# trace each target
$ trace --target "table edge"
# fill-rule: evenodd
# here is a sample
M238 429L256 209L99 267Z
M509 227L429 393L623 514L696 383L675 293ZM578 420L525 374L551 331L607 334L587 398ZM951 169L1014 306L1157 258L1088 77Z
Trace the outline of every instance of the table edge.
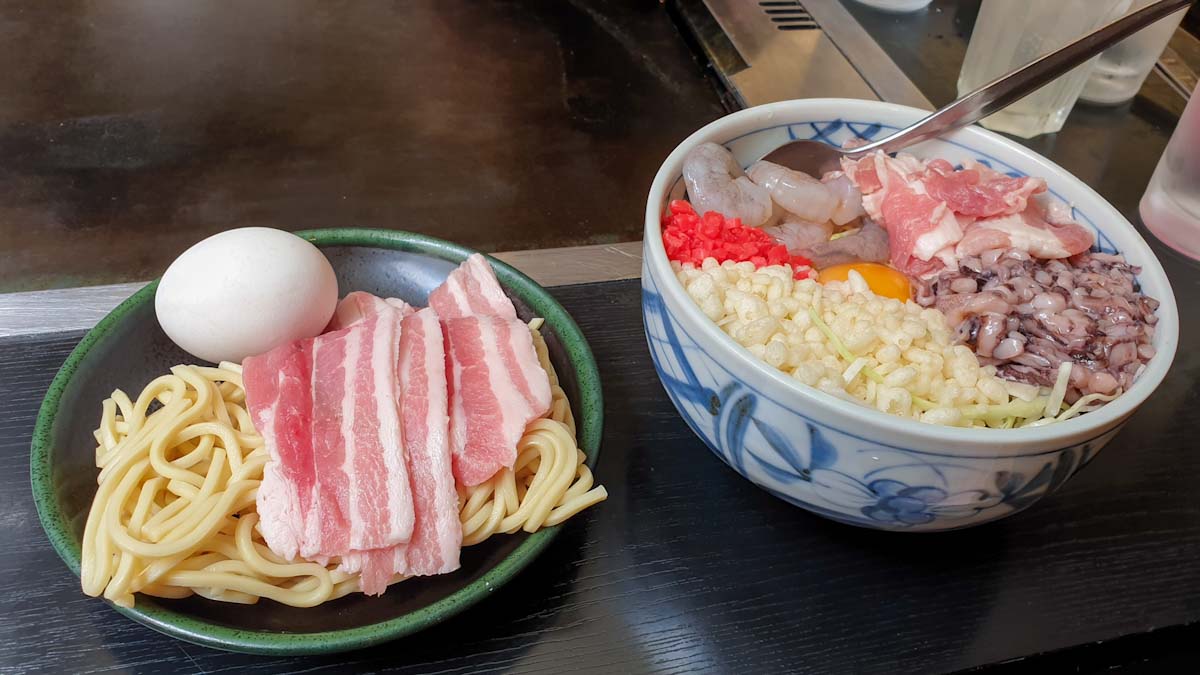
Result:
M33 336L89 329L120 303L146 284L148 281L0 294L0 338ZM525 273L542 286L550 287L638 278L641 272L641 241L619 243L499 252L491 255Z

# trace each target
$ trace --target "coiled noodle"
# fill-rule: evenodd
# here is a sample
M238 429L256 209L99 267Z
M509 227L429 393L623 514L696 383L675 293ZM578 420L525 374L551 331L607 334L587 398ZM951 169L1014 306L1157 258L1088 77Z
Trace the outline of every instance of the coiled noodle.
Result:
M252 603L263 597L296 607L310 607L360 590L358 575L337 571L337 559L325 564L280 558L267 547L258 529L255 499L269 455L247 412L240 365L225 362L216 367L180 365L149 383L134 401L119 389L103 402L100 426L95 432L98 488L86 522L82 551L81 581L84 592L130 608L136 592L169 599L196 595L227 602ZM596 485L576 442L574 418L535 321L531 325L535 348L553 387L550 415L531 423L519 443L516 464L480 485L460 490L464 545L478 544L496 533L530 532L559 523L608 496L604 488Z

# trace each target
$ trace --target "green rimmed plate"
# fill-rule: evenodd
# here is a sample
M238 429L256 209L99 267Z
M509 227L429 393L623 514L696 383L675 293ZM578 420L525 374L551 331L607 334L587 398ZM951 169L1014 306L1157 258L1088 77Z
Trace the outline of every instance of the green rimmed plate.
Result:
M314 608L298 609L263 600L250 607L200 599L166 600L139 595L134 609L113 607L121 613L165 634L208 647L259 654L314 654L357 649L407 635L441 621L478 602L529 564L555 537L561 525L530 534L502 535L463 550L462 568L453 574L410 580L396 586L382 597L369 598L356 594ZM54 548L77 576L80 568L80 544L88 508L96 490L93 431L99 420L101 401L117 388L134 393L175 364L196 361L168 340L155 319L153 297L157 282L152 282L117 307L83 338L55 377L41 407L33 436L30 465L33 494L42 524ZM407 232L359 229L301 231L297 233L322 248L337 273L341 293L362 290L424 306L428 294L473 250L441 240ZM575 322L546 290L517 270L492 258L494 271L524 319L540 316L550 355L576 416L580 446L593 468L599 452L603 409L599 376L590 348Z

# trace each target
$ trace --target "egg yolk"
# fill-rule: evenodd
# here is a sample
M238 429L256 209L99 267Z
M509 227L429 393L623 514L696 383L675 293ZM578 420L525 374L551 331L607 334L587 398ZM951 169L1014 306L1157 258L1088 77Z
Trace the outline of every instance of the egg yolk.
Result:
M884 265L876 263L851 263L831 266L819 271L819 279L822 283L836 281L846 281L851 270L858 272L863 278L872 292L880 296L906 301L911 298L911 288L908 278L904 274Z

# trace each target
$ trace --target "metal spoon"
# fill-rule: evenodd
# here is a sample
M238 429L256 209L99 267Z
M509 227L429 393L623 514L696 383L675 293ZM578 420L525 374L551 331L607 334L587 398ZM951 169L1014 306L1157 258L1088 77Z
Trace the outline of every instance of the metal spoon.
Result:
M856 159L880 150L892 153L919 142L933 138L974 122L1002 109L1047 84L1065 72L1083 63L1112 45L1156 21L1190 5L1193 0L1160 0L1139 10L1114 21L979 88L893 135L852 149L841 149L815 140L797 140L784 145L767 154L763 159L818 177L828 171L839 168L841 157Z

